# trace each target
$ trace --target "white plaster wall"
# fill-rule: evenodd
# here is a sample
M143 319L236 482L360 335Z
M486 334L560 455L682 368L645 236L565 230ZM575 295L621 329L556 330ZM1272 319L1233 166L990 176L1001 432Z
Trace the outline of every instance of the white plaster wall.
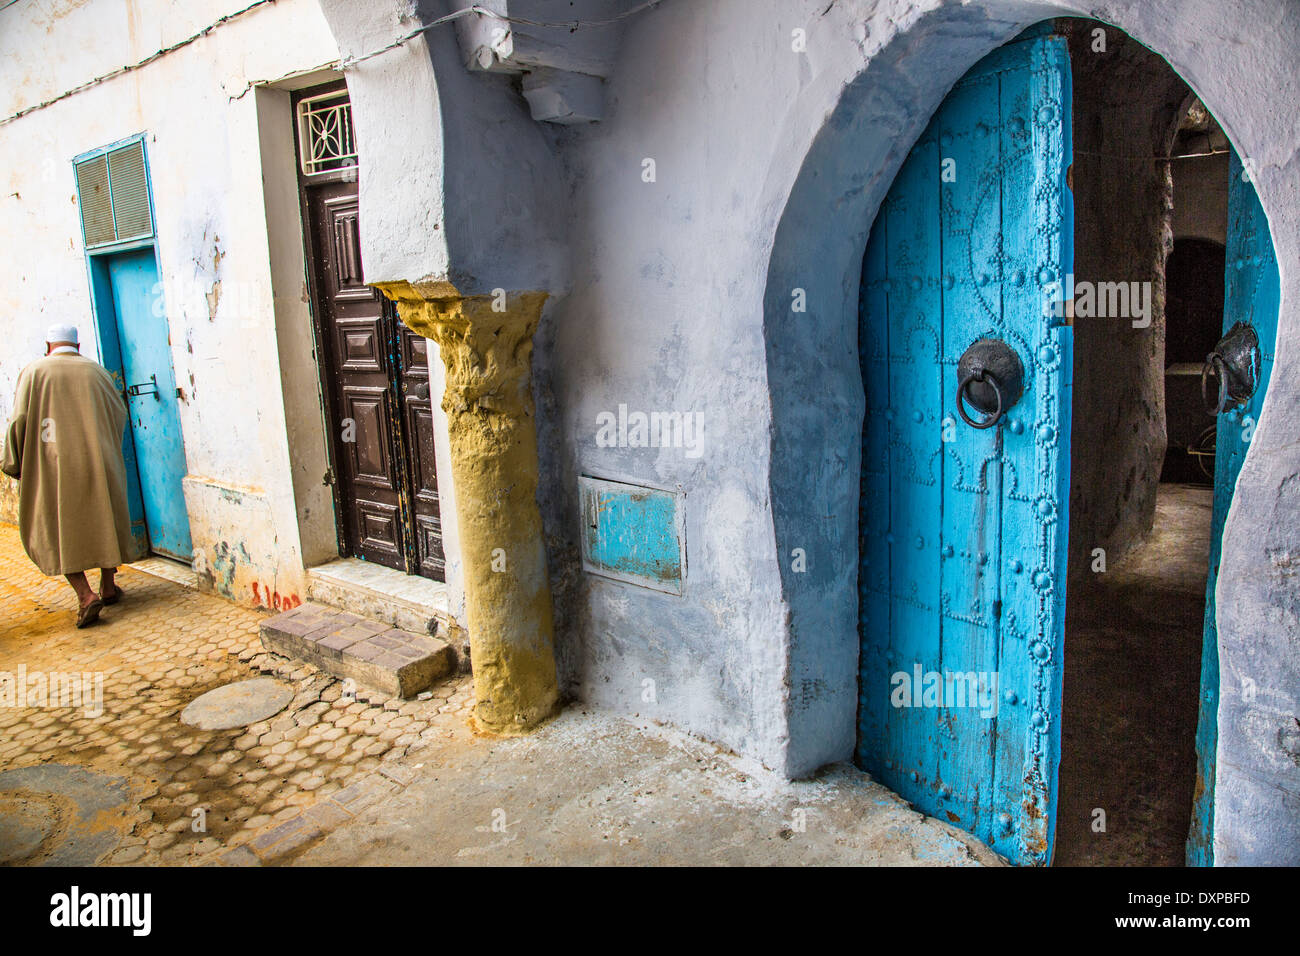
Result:
M398 47L371 57L422 24L464 8L452 0L376 0L366 3L320 0L339 42L354 106L358 143L364 159L361 187L363 257L367 282L435 280L451 282L461 294L537 290L555 293L565 286L568 251L564 230L567 213L563 169L552 147L558 131L533 121L511 75L466 72L451 22L415 37ZM432 63L446 66L434 74Z
M74 155L146 131L161 270L176 379L187 395L180 408L189 474L185 484L198 565L227 596L252 603L255 582L261 594L301 595L302 567L276 331L256 94L248 86L324 66L337 58L337 47L315 0L279 0L216 29L206 37L135 72L108 82L0 127L3 192L0 199L0 252L7 267L0 288L0 333L7 345L0 359L0 416L7 417L19 368L40 354L44 328L53 319L77 321L85 341L93 342L91 310L71 161ZM141 59L246 5L232 0L205 0L180 5L158 0L90 0L82 3L16 5L0 12L0 119L100 74Z
M288 465L291 469L302 560L308 568L337 558L339 549L332 488L323 480L329 466L326 429L314 339L295 146L296 126L290 90L263 86L252 93L257 99L262 182L281 384L285 410ZM323 76L312 74L291 82L307 86L338 79L331 70Z
M1014 19L990 24L978 9L962 14L971 36L955 40L950 77L920 57L864 83L861 75L882 43L912 25L920 11L891 4L738 3L668 3L628 27L618 70L609 82L607 119L561 142L572 178L573 292L554 311L550 369L560 422L552 493L561 511L580 473L681 486L686 497L689 578L681 600L580 574L572 583L562 660L571 687L586 700L671 721L731 745L794 777L851 756L856 734L858 443L863 402L856 358L856 309L861 258L871 220L870 195L886 190L896 167L947 88L988 49L1016 32ZM708 434L704 454L597 448L595 416L622 403L639 409L702 412ZM873 107L851 149L835 153L805 196L798 193L800 171L815 142L839 122L833 111L856 83ZM792 290L806 291L808 313L791 313ZM641 181L643 159L655 159L657 182ZM795 29L806 31L806 53L792 50ZM795 571L794 549L806 554L807 570ZM653 702L642 694L645 679L656 682Z
M725 4L668 4L628 28L618 69L608 82L606 120L572 132L566 152L573 195L570 225L574 264L572 293L551 314L550 381L558 416L548 498L559 517L553 534L574 540L578 523L570 502L580 474L679 488L684 497L688 571L681 598L577 573L563 604L562 674L568 687L586 701L677 723L793 773L813 768L791 764L786 707L794 689L787 684L788 638L766 482L770 425L761 322L765 251L771 239L755 226L771 144L772 109L753 88L742 93L736 83L766 85L770 78L751 75L757 37ZM699 413L706 433L701 456L692 458L685 449L597 448L597 416L622 404L635 411ZM812 763L844 755L843 739L831 743ZM784 17L778 12L769 24L778 46ZM654 160L655 182L642 181L646 159Z
M432 74L425 35L417 35L403 45L377 56L360 59L384 48L420 25L409 0L379 0L365 4L342 0L321 0L320 4L335 36L343 59L358 58L346 68L358 147L365 159L365 174L360 181L362 258L368 282L447 276L449 259L444 219L443 131L436 83Z

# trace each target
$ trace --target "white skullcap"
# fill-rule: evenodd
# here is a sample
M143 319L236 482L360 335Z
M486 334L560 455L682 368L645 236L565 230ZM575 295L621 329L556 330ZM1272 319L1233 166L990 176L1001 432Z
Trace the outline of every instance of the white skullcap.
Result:
M71 324L55 323L48 327L45 339L46 343L66 342L79 345L79 340L77 327Z

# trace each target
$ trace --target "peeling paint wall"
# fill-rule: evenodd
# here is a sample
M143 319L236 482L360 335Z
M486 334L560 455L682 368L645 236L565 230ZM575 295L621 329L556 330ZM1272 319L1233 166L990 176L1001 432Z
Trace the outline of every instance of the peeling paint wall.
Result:
M186 394L179 407L189 475L184 482L198 569L214 590L242 603L272 607L303 594L303 550L313 559L323 553L319 527L300 534L300 508L320 511L323 496L293 467L285 434L323 428L304 389L317 389L305 304L286 310L283 280L274 285L268 217L287 184L263 178L264 149L283 162L292 129L264 140L255 85L326 66L339 56L316 0L278 0L217 28L205 37L146 66L0 127L0 248L7 274L0 286L0 333L7 345L0 359L0 418L8 419L18 370L41 354L44 328L55 319L79 324L86 355L97 355L71 158L77 154L144 131L150 168L161 279L176 381ZM75 7L18 4L0 13L0 119L179 41L248 4L217 0L178 4L157 0L93 0Z

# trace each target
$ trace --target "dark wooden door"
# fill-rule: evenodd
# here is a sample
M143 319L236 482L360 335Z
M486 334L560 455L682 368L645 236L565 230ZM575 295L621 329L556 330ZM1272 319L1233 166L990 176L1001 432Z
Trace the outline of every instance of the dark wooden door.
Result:
M363 282L360 249L358 189L355 180L304 185L323 385L332 441L341 551L406 572L442 580L444 567L434 458L426 340L402 326L389 302Z
M412 572L441 581L445 579L445 560L443 551L436 469L428 357L429 340L415 333L394 318L399 338L399 392L409 488Z

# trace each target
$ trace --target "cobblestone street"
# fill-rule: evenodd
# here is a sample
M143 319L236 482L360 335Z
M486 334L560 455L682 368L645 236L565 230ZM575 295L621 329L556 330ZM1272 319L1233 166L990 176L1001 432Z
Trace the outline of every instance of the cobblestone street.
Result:
M223 862L278 861L398 784L383 772L419 743L463 729L472 703L468 676L435 684L429 699L405 702L371 695L362 687L349 699L340 680L264 652L257 635L263 614L128 567L117 578L125 594L121 603L106 609L98 624L79 631L74 626L76 597L62 578L45 578L26 558L14 527L0 524L0 675L25 673L30 693L33 674L102 674L102 713L97 716L88 707L46 706L0 706L0 822L22 820L26 839L11 838L8 856L0 839L0 863L57 862L77 809L59 789L39 794L29 771L12 787L5 775L28 768L79 768L97 776L76 779L117 781L124 798L96 818L93 828L114 830L110 840L84 844L114 846L97 861L109 864L194 864L224 857ZM269 674L292 685L293 702L272 719L234 730L203 732L180 722L181 711L194 699L220 685ZM97 862L75 853L69 862Z
M126 596L89 629L74 627L75 596L62 580L42 577L24 555L14 528L0 524L0 700L10 697L0 709L0 865L362 865L818 863L968 865L1000 862L976 840L921 814L853 768L836 764L809 781L789 782L711 743L654 724L572 706L532 736L513 738L478 737L469 727L473 682L465 675L435 684L425 700L391 700L358 686L350 700L341 681L263 650L257 632L266 615L128 566L117 577ZM292 702L271 719L229 731L202 731L181 722L187 704L221 685L270 675L293 689ZM20 678L27 692L68 673L102 676L102 713L51 699L32 707L12 698Z

